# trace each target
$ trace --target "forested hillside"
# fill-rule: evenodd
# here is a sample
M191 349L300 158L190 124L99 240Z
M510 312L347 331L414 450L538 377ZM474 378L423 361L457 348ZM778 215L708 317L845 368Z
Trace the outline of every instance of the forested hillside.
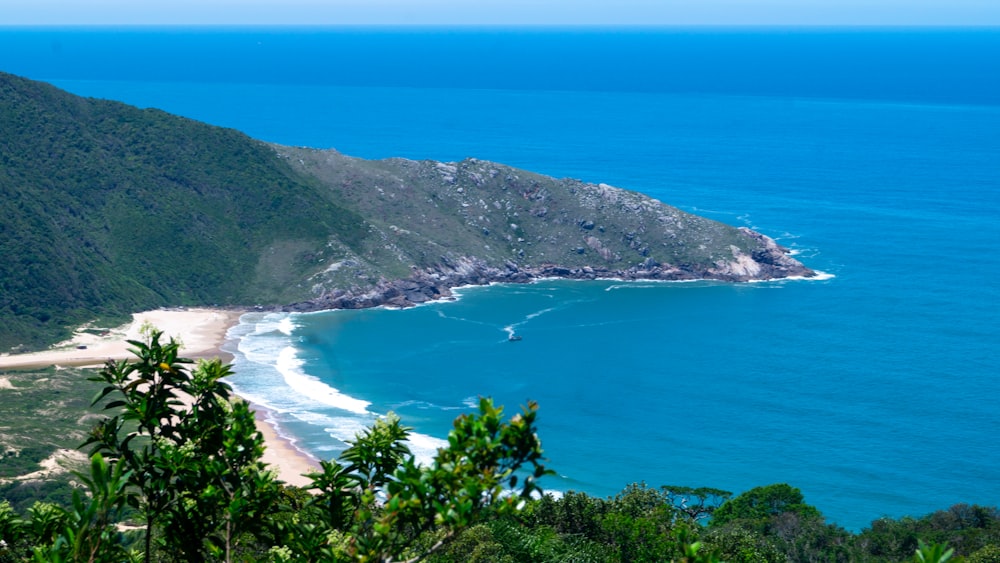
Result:
M360 218L317 195L316 190L274 155L273 149L236 131L214 127L153 110L142 110L116 102L78 98L44 84L0 74L0 265L0 348L7 350L14 345L39 346L66 332L66 328L102 316L126 316L135 311L167 305L277 303L304 295L296 285L310 269L310 253L324 245L333 232L346 244L356 243Z
M813 275L766 236L692 215L638 193L572 179L556 179L473 158L457 163L395 159L368 161L326 151L266 145L234 130L214 127L153 109L140 109L115 102L77 97L45 84L0 73L0 351L45 347L85 322L104 317L112 320L146 308L190 305L291 307L300 310L388 305L405 306L444 296L455 285L529 281L538 277L749 280Z

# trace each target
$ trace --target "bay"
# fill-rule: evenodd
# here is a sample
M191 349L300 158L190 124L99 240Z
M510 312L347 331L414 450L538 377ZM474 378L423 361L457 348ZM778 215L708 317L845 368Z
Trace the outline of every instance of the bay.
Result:
M765 33L759 89L741 73L731 83L705 75L728 68L718 61L688 66L668 84L634 77L606 86L572 79L582 63L573 53L593 53L608 44L600 32L533 37L536 52L507 52L504 69L522 63L534 72L496 76L479 70L467 86L457 79L447 50L426 50L424 72L403 71L396 83L375 72L350 80L312 79L265 64L250 69L232 42L237 32L211 30L185 35L185 51L230 56L233 65L213 76L196 62L189 78L151 68L110 72L96 60L68 71L39 54L34 75L77 93L158 108L242 131L267 141L326 148L372 159L393 156L455 160L472 155L542 172L639 190L663 201L730 224L754 227L792 249L805 264L827 274L822 280L730 285L704 282L676 284L547 281L532 285L463 289L459 299L404 311L374 310L297 315L249 314L233 332L239 392L274 409L278 424L300 447L329 458L372 417L396 410L416 432L415 450L429 456L457 414L469 411L479 395L493 396L511 412L528 399L540 401L541 436L557 476L543 486L610 496L630 482L720 487L737 492L773 482L790 482L832 521L856 530L881 516L919 515L960 502L999 504L996 404L1000 259L994 247L1000 231L996 210L1000 201L1000 106L990 101L996 86L997 34L979 30L955 34L871 32L862 45L885 44L905 73L898 87L876 77L879 65L858 65L857 35L811 36L809 41ZM382 31L351 39L380 49L352 49L350 68L381 68L414 39ZM604 52L596 69L637 54L636 41L661 54L685 46L683 37L663 29ZM840 52L841 59L818 66L857 70L839 74L837 86L810 90L787 71ZM313 34L306 52L295 30L269 30L284 45L277 55L308 58L344 40ZM440 42L482 50L494 32L423 31ZM689 52L759 44L721 33L687 39ZM168 51L177 36L135 32L152 52ZM780 46L799 48L792 66L772 52ZM964 90L912 87L950 81ZM107 43L116 41L113 30L95 31ZM686 76L700 91L677 87ZM78 40L63 35L61 53ZM30 55L16 63L31 70ZM509 329L524 340L507 342ZM621 67L644 72L634 61Z

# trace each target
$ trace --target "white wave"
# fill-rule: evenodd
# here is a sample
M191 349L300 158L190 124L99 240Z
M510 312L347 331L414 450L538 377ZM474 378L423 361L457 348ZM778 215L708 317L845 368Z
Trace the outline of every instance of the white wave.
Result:
M252 337L248 336L241 339L237 347L237 349L247 362L258 365L274 367L275 363L275 359L279 357L280 353L291 345L291 341L286 337L282 338L266 337Z
M367 409L370 402L348 396L336 389L327 385L315 377L307 374L301 369L305 362L297 357L296 350L293 346L286 346L278 355L275 366L290 388L296 392L315 401L343 410L357 414L370 414Z
M324 451L342 452L346 447L347 443L355 441L359 433L371 427L371 423L360 419L339 418L341 419L330 419L331 425L324 428L331 438L342 444L344 447L327 446ZM431 463L436 455L439 448L446 448L449 441L424 434L410 432L406 444L415 458L418 464L425 465ZM292 415L304 421L311 417L296 414Z
M478 291L485 286L480 285L470 284L456 286L450 289L452 294L456 299L460 299L466 292L473 291ZM494 281L487 285L494 285Z
M245 388L236 384L231 384L234 393L251 404L261 407L266 410L281 414L286 414L288 410L271 402L268 395L246 390Z
M836 277L834 274L818 271L814 271L816 275L807 277L808 276L791 276L783 278L770 279L750 280L743 283L752 284L777 284L794 281L824 281L832 279Z
M309 449L317 453L321 452L327 452L336 453L342 450L342 448L331 445L314 445ZM317 456L321 459L325 459L337 457L333 455L329 456Z
M235 358L235 362L242 372L246 370L245 362L260 365L272 365L275 358L282 349L290 344L290 337L278 329L288 316L283 313L249 313L241 316L239 324L231 328L227 333L228 340L223 349L233 354Z
M363 423L359 418L349 423L322 428L332 438L346 447L348 442L354 442L357 438L359 434L372 425Z
M835 278L836 277L834 274L820 271L815 271L816 275L812 277L794 277L788 279L803 279L809 281L823 281Z
M425 410L440 410L444 411L455 410L464 410L466 406L445 406L421 400L409 400L398 403L391 408L395 410L408 407L414 407Z
M820 249L805 247L800 248L794 248L788 253L793 256L799 256L800 261L804 259L807 260L814 258L820 255L821 253Z
M393 410L401 408L409 407L414 406L418 408L429 408L433 405L425 401L417 400L408 400L397 404L393 406Z
M248 331L248 327L251 325L248 319L252 316L249 312L244 314L239 317L239 323L229 328L226 335L227 339L235 339L244 336Z
M297 326L293 321L290 316L282 319L278 322L277 329L282 333L288 336L292 335Z
M241 316L241 323L247 324L251 330L249 331L251 334L260 335L278 331L281 324L289 317L289 313L277 313L272 312L268 313L252 313Z
M359 418L333 416L311 410L294 410L289 413L291 416L300 421L315 426L334 426L338 427L345 426L354 426L360 429L364 428L366 422Z
M448 444L447 440L436 438L428 435L416 433L410 433L408 440L408 445L418 464L425 465L430 464L436 455L439 448L446 448Z

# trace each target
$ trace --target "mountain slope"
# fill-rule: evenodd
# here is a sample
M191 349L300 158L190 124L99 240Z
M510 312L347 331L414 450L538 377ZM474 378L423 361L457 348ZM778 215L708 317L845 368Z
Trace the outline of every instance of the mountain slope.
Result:
M317 195L315 188L275 157L272 149L235 131L209 126L154 110L142 110L115 102L82 99L42 84L0 74L0 256L0 346L42 344L65 327L103 315L125 315L136 309L173 305L279 302L303 295L288 289L289 282L311 270L308 257L334 233L349 244L364 233L354 229L363 219ZM283 259L268 265L261 258L271 253Z
M410 304L443 295L456 284L528 280L543 275L672 279L710 278L736 281L812 274L764 237L682 212L640 194L573 180L559 180L471 158L458 164L403 160L365 161L330 151L271 146L238 132L116 102L80 98L45 84L0 74L0 350L47 345L82 323L100 317L121 317L140 309L180 305L279 306L295 302L294 309Z

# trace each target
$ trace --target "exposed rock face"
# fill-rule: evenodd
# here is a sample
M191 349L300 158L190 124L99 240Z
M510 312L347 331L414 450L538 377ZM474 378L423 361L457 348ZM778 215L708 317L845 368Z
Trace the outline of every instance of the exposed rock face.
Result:
M403 308L451 296L451 288L469 285L486 285L492 283L527 283L544 278L557 278L587 280L605 279L674 281L679 280L710 279L733 282L800 277L814 277L815 273L790 257L785 249L766 236L746 228L741 228L741 233L762 243L762 247L751 255L734 246L732 260L717 262L716 267L700 270L694 270L659 264L652 260L624 269L596 268L591 266L569 267L551 264L535 267L522 267L508 260L502 267L491 266L479 258L442 259L441 265L416 271L409 278L397 280L381 280L372 287L359 291L338 289L310 300L285 306L281 310L301 312L331 309L357 309L384 305Z
M773 239L744 227L738 229L747 236L760 243L759 247L749 254L732 245L733 260L716 262L717 267L708 270L712 278L735 281L745 281L794 277L812 277L816 274L788 255L788 250L776 244Z

